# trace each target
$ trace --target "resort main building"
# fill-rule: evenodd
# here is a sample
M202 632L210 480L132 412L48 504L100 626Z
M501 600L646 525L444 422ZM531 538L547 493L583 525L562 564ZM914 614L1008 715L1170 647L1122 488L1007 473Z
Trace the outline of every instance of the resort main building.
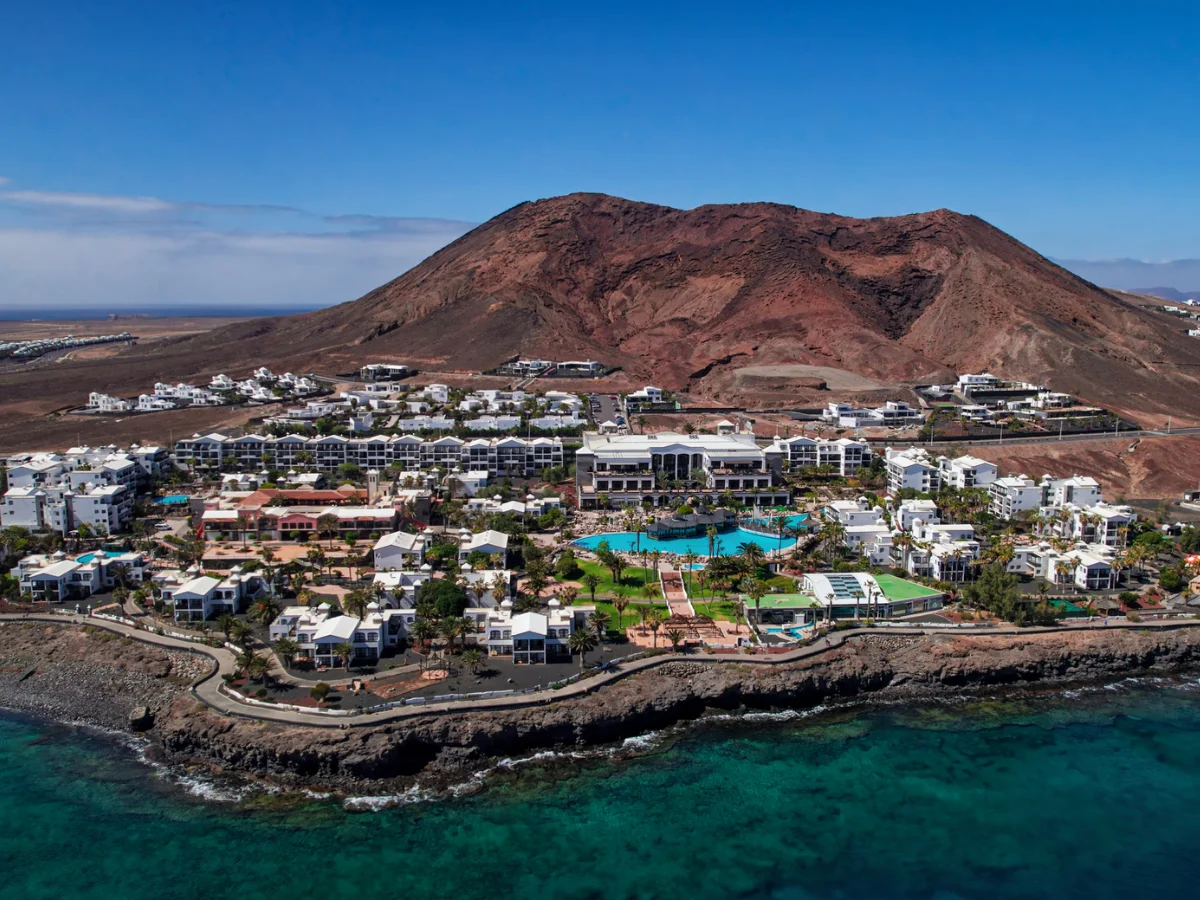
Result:
M791 497L783 480L783 470L789 449L779 441L760 449L752 434L688 434L665 433L632 435L584 433L582 447L576 454L578 496L580 508L648 502L656 505L668 505L680 495L711 499L727 493L751 505L786 505Z

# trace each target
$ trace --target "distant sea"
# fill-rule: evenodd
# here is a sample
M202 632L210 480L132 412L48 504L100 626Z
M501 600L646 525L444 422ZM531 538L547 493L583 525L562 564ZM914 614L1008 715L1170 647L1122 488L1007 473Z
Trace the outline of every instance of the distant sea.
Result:
M10 307L0 304L0 320L41 320L45 321L104 320L113 312L122 316L144 315L156 318L167 317L258 317L286 315L311 311L320 307L248 306L178 305L129 309L88 307L82 308L26 307Z
M119 740L76 729L0 715L0 895L10 900L277 898L378 896L597 900L623 898L1004 898L1183 898L1197 895L1196 836L1200 831L1200 694L1195 683L1127 682L1116 687L1029 701L969 701L828 711L808 716L756 716L632 742L647 751L637 758L539 756L491 775L483 792L453 800L294 798L255 790L239 795L188 774L153 771Z

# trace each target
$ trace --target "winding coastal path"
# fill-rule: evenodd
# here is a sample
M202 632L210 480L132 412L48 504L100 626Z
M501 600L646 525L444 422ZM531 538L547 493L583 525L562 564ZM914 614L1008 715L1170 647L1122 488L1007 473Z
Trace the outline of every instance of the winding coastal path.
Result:
M336 715L241 702L221 690L222 676L236 672L236 657L230 650L195 644L189 641L139 630L117 622L83 616L0 614L0 625L36 622L57 625L89 626L103 629L154 646L208 656L216 665L213 671L190 686L193 695L210 708L225 715L284 724L338 729L368 727L420 717L477 711L504 710L539 705L588 694L616 680L680 659L711 665L729 664L775 666L823 656L853 639L869 639L874 636L921 636L959 634L990 636L1047 634L1088 630L1163 630L1200 627L1200 619L1172 619L1138 623L1118 622L1102 625L1093 622L1081 625L1025 628L1007 627L964 629L900 626L834 631L812 643L782 654L662 654L610 665L589 678L559 688L523 695L447 701L392 708L383 711Z

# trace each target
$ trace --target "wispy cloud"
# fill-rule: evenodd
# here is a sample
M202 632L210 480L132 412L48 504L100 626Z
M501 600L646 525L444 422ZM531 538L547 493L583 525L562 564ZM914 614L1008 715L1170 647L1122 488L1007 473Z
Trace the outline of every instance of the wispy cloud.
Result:
M1154 261L1131 259L1106 259L1100 260L1056 259L1056 263L1098 285L1124 290L1135 290L1162 287L1168 287L1183 291L1200 291L1200 259L1185 259Z
M468 223L435 219L364 215L324 215L287 206L170 201L154 197L6 190L0 192L0 280L5 286L5 301L15 308L96 307L109 311L176 304L260 309L273 306L290 308L328 305L355 298L405 271L473 227Z

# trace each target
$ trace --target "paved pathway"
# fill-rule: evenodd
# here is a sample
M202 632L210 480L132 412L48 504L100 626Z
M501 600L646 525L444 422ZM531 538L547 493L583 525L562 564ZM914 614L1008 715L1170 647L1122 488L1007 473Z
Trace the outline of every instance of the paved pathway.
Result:
M221 676L235 671L235 654L224 648L215 648L132 628L119 623L82 616L0 614L0 622L42 622L59 625L92 625L153 645L207 655L216 663L215 671L191 686L195 697L222 714L278 723L330 728L367 727L424 716L474 711L513 709L581 696L633 673L680 659L707 664L778 665L821 656L855 638L869 638L873 636L916 636L957 634L1006 635L1066 632L1100 627L1094 623L1068 626L1023 628L1007 627L968 629L897 627L836 631L812 643L782 654L662 655L643 658L624 663L560 689L519 696L433 703L396 708L376 713L339 716L241 703L220 691ZM1114 623L1103 627L1110 629L1164 629L1200 627L1200 620L1188 619L1132 623Z

